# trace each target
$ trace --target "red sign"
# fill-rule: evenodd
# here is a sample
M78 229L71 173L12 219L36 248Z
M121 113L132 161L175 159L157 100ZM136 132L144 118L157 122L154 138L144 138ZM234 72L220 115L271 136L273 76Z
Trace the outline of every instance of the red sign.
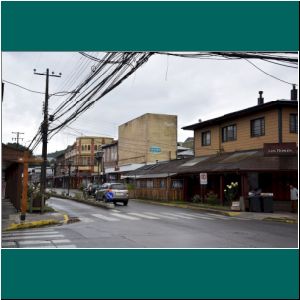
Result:
M290 156L297 155L297 144L295 143L265 143L264 146L264 155L267 156Z

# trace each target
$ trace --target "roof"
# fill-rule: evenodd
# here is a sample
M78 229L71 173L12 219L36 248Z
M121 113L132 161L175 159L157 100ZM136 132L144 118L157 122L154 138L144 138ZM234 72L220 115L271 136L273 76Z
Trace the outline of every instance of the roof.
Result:
M118 145L118 141L113 141L113 142L109 144L105 144L101 146L102 149L114 146Z
M183 127L181 128L185 130L189 130L200 129L209 126L218 124L238 118L249 115L259 112L266 111L275 108L284 107L282 106L289 107L298 107L298 101L288 100L278 100L274 101L268 102L260 105L256 105L245 109L237 111L215 118Z
M143 167L128 173L127 176L135 176L155 174L169 174L169 176L176 174L190 174L204 172L219 172L252 171L298 171L298 156L264 156L263 150L259 150L241 151L237 152L225 153L193 158L180 159L167 162L168 163L159 163L152 166L152 168L146 169Z

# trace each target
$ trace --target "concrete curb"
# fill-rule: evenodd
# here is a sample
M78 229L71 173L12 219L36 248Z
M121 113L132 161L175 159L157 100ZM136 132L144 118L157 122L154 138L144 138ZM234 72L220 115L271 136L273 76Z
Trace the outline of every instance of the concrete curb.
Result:
M285 217L280 218L276 217L268 217L261 220L264 221L270 221L279 222L292 224L296 224L299 222L296 220Z

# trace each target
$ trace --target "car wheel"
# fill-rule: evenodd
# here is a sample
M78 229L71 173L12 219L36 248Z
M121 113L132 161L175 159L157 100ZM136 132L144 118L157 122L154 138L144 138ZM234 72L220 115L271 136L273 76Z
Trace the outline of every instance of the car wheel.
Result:
M125 206L127 206L128 202L128 200L126 201L124 201L123 204Z

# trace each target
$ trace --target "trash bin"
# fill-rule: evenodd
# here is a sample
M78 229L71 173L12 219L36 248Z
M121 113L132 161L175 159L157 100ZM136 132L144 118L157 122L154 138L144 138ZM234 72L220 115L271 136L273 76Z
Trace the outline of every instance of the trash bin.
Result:
M262 211L268 213L273 213L273 194L271 193L263 193L261 194L262 206Z
M259 195L254 195L249 197L249 211L252 212L259 212L263 211L261 209L261 200Z

